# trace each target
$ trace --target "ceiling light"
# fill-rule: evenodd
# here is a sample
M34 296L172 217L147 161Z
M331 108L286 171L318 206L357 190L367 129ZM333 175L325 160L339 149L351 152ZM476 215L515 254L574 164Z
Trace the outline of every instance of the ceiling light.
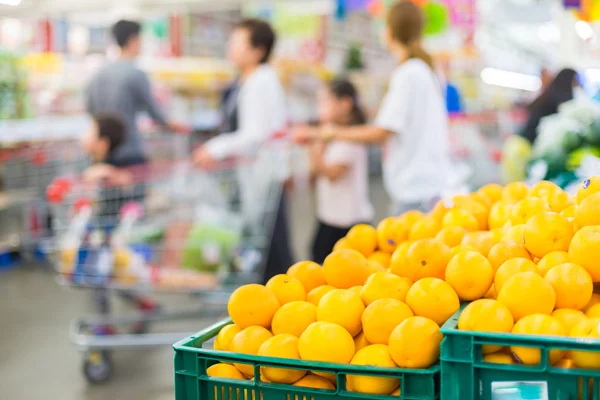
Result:
M481 78L484 83L491 85L528 91L538 91L541 87L541 80L538 76L523 74L505 70L501 70L493 68L484 68L481 73Z
M20 4L22 0L0 0L0 5L17 6Z

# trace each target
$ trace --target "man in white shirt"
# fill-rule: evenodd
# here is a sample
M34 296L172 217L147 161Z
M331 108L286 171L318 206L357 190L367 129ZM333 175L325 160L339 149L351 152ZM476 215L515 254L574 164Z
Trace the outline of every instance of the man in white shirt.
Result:
M239 80L227 97L224 109L226 130L218 136L210 140L194 152L194 162L202 167L209 167L215 163L224 159L241 157L257 158L253 168L239 174L243 207L248 208L248 203L256 203L262 200L260 196L265 194L273 183L282 182L287 176L287 161L279 154L261 150L273 136L285 129L287 121L285 105L285 94L275 71L268 63L276 38L274 31L268 23L254 19L248 19L239 23L230 36L228 47L228 57L239 70ZM266 267L265 279L279 273L284 273L293 261L289 244L285 203L285 196L281 195Z

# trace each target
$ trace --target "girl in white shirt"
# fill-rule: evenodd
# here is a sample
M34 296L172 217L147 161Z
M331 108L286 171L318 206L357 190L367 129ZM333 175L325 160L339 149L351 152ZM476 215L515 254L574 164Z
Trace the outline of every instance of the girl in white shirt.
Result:
M358 223L371 221L374 213L368 194L368 158L366 145L340 140L332 140L326 143L320 141L313 143L310 149L310 164L311 174L316 181L317 212L318 224L312 246L312 259L321 264L326 256L330 254L336 242L345 236L351 227ZM320 123L346 126L364 124L366 120L364 114L359 105L356 89L349 81L339 79L331 81L318 92L318 111Z
M450 154L447 131L447 115L441 86L434 72L432 58L420 46L423 27L423 17L418 6L407 0L395 4L389 11L387 19L386 40L389 51L397 58L399 65L394 72L389 87L374 124L350 127L334 126L322 126L318 129L305 127L298 129L296 133L296 141L307 142L317 139L326 141L333 140L343 140L358 143L382 143L384 147L383 166L383 176L386 189L392 200L395 215L409 209L429 210L440 196L447 183L450 166Z

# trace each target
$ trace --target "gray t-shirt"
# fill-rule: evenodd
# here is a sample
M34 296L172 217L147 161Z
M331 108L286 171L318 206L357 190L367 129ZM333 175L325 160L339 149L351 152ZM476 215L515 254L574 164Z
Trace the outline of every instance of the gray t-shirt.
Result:
M102 112L112 112L121 116L127 126L127 135L125 143L120 147L115 155L117 159L126 159L138 157L142 157L144 153L142 141L138 132L136 124L136 116L138 112L146 111L155 122L166 126L166 121L151 95L150 83L146 74L137 68L132 61L120 60L103 67L94 77L89 84L86 93L86 101L87 111L91 114Z

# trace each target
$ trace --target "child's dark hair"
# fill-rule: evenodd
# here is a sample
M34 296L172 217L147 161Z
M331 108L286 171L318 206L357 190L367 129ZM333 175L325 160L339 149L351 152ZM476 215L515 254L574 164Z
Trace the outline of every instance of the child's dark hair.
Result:
M118 115L111 113L101 113L93 115L93 119L98 127L98 138L108 140L109 144L109 153L111 153L124 143L126 132L126 127L124 122Z
M359 103L358 97L358 93L354 85L349 80L342 78L336 78L328 82L327 87L331 94L339 99L350 98L352 102L352 106L350 124L353 125L361 125L367 122L366 116L362 108Z

